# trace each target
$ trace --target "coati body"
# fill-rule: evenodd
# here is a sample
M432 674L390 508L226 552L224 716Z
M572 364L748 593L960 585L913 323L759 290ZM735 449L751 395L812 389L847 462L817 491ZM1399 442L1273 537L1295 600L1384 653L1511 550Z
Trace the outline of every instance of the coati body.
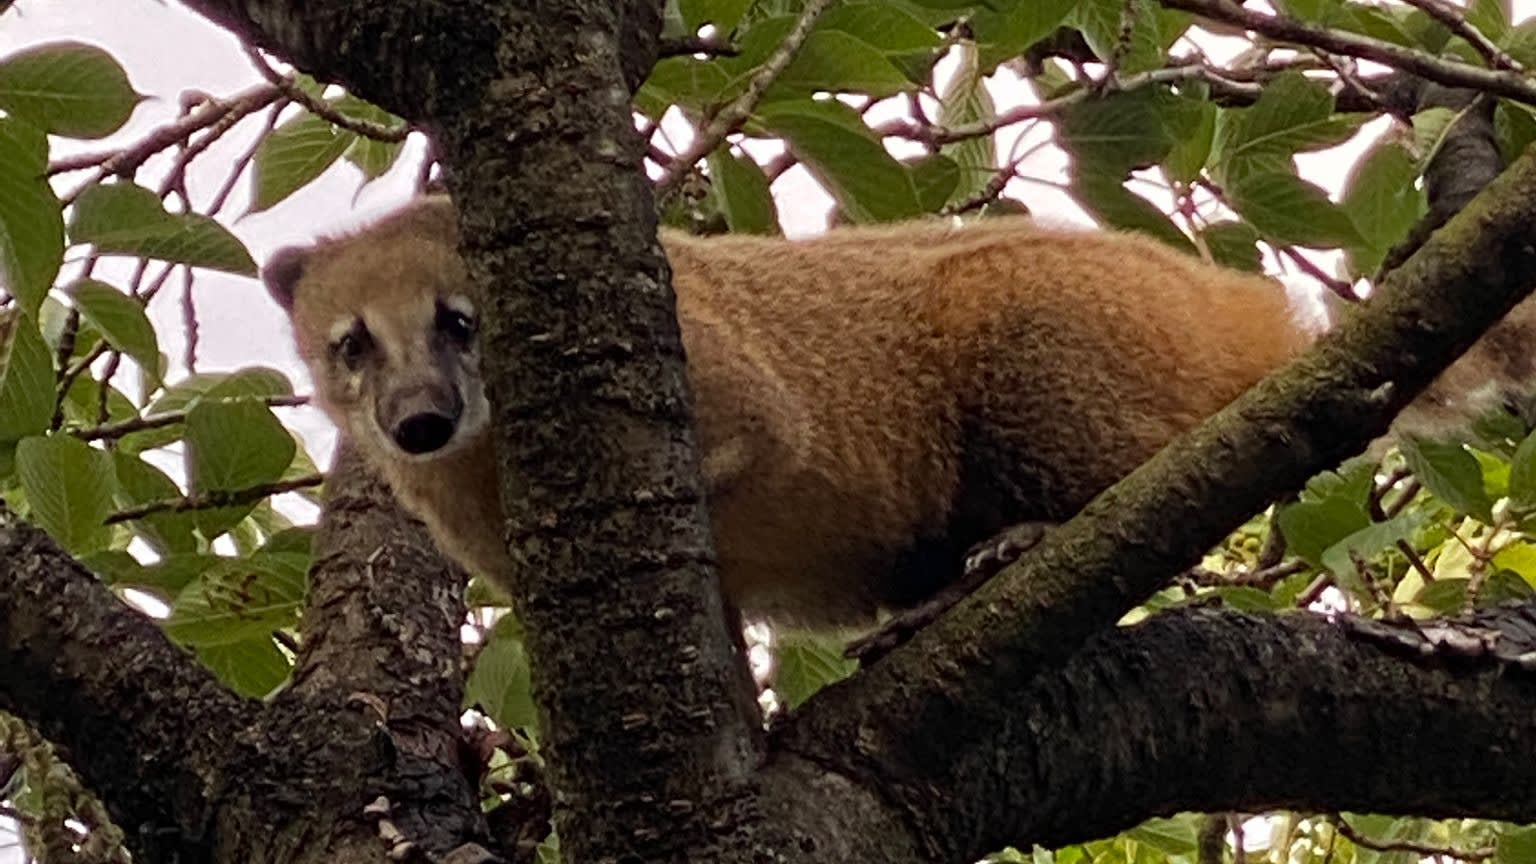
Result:
M662 241L672 265L724 592L740 610L785 624L818 628L868 625L880 609L903 609L929 597L957 572L968 547L1017 522L1062 521L1181 432L1213 413L1311 342L1279 286L1270 280L1216 268L1138 235L1045 229L1023 218L1000 218L957 228L940 223L844 229L805 241L738 236L702 239L664 231ZM457 255L455 218L447 199L428 197L360 233L281 253L267 266L267 284L291 313L299 351L315 376L317 400L381 470L406 505L424 518L447 554L504 587L517 577L503 548L497 479L473 330L474 298ZM1460 365L1454 395L1470 380L1530 373L1476 350ZM1458 414L1469 408L1432 395L1422 405Z

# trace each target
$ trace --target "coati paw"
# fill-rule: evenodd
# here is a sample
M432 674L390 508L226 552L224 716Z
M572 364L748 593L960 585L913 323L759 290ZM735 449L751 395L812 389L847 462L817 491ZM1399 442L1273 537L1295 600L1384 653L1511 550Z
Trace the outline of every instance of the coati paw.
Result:
M1019 559L1043 540L1048 531L1055 527L1055 523L1034 521L1018 523L996 536L971 547L964 562L964 574L960 582L979 584Z
M1010 527L998 535L974 546L968 552L961 577L919 605L893 617L877 630L850 643L844 653L866 667L903 644L994 575L1035 547L1056 524L1048 522L1023 522Z

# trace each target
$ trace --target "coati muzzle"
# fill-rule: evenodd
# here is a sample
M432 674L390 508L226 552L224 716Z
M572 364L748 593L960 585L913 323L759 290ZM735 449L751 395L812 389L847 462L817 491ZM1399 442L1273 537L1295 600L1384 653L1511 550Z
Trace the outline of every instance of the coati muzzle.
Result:
M463 399L456 388L446 383L431 382L400 389L380 403L377 418L379 424L401 450L413 455L423 455L442 449L452 440L464 410Z

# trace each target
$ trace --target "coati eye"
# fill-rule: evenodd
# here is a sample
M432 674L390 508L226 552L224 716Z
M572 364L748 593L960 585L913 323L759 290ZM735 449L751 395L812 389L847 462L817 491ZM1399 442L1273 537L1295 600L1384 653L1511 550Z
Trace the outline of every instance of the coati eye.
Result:
M440 302L437 306L436 313L436 327L458 345L467 346L477 333L477 323L471 315Z
M356 369L373 345L373 340L366 326L360 319L332 345L332 350L349 368Z

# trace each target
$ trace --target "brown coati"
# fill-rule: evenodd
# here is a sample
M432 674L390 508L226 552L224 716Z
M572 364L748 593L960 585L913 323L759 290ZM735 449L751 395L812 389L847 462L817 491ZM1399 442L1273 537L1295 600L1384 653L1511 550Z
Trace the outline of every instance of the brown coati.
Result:
M671 261L723 589L739 610L783 624L816 628L868 626L881 608L899 610L920 603L957 575L968 548L1014 523L1062 521L1181 432L1218 410L1312 340L1276 282L1211 266L1144 237L1110 232L1051 230L1020 217L958 225L940 222L840 229L807 241L737 235L703 239L665 231L661 239ZM423 198L363 231L274 255L264 274L272 293L291 313L299 351L314 376L317 401L381 470L406 505L425 519L445 552L504 588L517 577L504 549L488 408L478 369L476 301L457 253L455 215L446 197ZM1533 373L1524 351L1536 305L1528 301L1411 408L1419 427L1434 427L1502 397L1501 388Z

